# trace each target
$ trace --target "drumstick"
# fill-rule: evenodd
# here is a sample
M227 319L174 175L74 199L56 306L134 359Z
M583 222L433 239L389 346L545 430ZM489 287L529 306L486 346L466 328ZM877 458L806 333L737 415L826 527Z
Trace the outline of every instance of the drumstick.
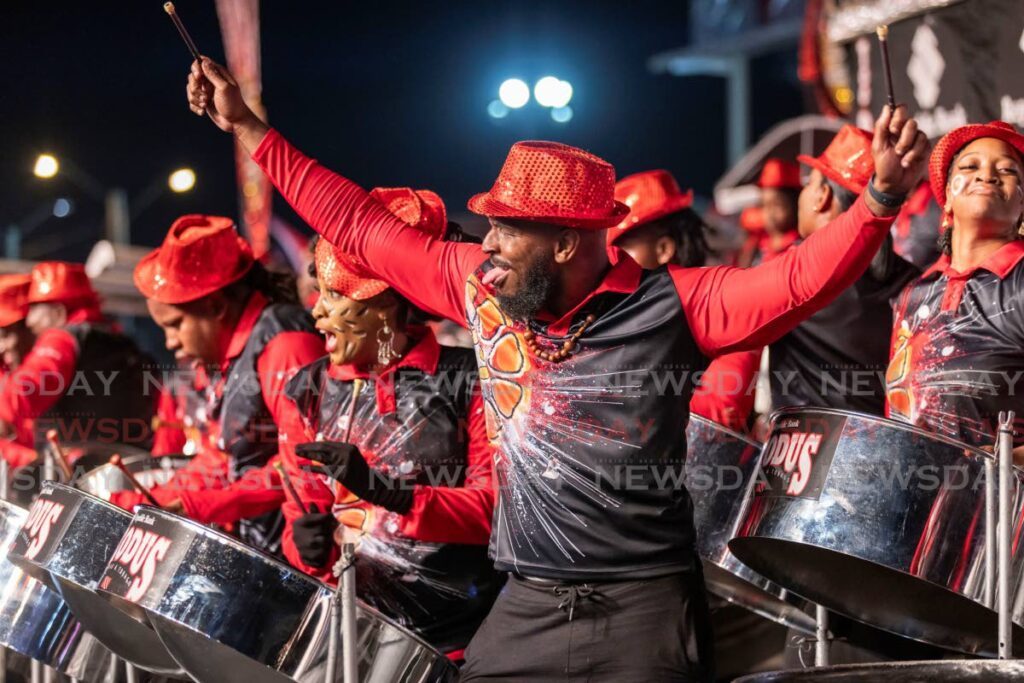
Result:
M887 100L887 103L891 110L895 110L896 104L894 93L890 60L888 45L888 25L879 25L876 30L879 41L883 66Z
M201 61L201 56L196 46L187 30L178 16L172 2L165 2L163 6L164 10L170 17L182 38L196 61Z
M273 464L273 469L278 473L281 478L284 489L288 495L299 507L304 516L310 511L299 496L289 475L279 461Z
M67 482L71 482L73 475L73 471L69 463L66 455L59 442L57 430L51 429L46 432L46 440L51 448L52 456L56 462Z
M122 461L120 455L115 454L109 459L109 464L113 465L118 468L127 479L133 488L144 496L148 500L150 504L156 507L161 507L159 503L147 488L140 483L133 474L127 468Z
M343 441L349 444L354 421L354 416L357 402L361 392L362 386L362 380L357 378L353 382L353 386L350 405L348 411L345 433Z

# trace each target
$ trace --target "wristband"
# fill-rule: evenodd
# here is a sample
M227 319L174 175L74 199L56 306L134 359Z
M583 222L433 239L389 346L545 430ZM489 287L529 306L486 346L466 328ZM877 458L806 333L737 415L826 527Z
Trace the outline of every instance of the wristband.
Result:
M874 183L875 177L873 174L867 186L868 193L874 200L883 206L889 208L899 208L907 200L908 193L898 194L890 194L882 192L876 188Z

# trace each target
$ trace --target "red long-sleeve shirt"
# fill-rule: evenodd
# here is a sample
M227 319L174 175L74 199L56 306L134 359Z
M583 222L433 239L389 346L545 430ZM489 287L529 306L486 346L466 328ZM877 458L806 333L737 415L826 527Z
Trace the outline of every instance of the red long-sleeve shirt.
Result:
M469 400L466 423L466 477L458 487L418 485L413 488L413 504L409 511L398 517L397 535L420 542L485 545L489 540L495 497L493 474L493 449L488 440L482 402L478 391L474 391ZM296 455L294 446L312 439L295 403L289 401L279 422L280 452L291 480L302 503L309 510L330 511L335 502L343 500L349 493L339 485L334 490L319 476L304 469L312 462ZM376 414L386 414L395 412L394 382L388 380L401 368L416 368L432 376L437 373L440 348L431 332L426 332L425 336L397 363L382 373L374 382ZM292 522L304 513L298 504L290 495L281 507L287 522L282 539L283 553L293 565L324 581L333 582L332 568L338 557L337 547L324 567L312 567L302 562L294 542ZM349 381L368 376L350 366L331 366L328 373L333 381ZM370 503L360 502L356 516L379 514ZM414 437L401 439L415 450ZM365 453L365 457L372 466L375 454ZM369 417L362 420L373 422L377 418Z
M217 435L212 433L210 438L204 439L195 458L166 484L151 489L153 496L164 507L179 499L187 516L204 523L229 524L238 520L257 516L275 509L284 501L279 478L274 468L277 458L273 458L263 467L249 470L234 482L229 479L229 456L215 447ZM315 333L290 331L280 333L267 343L257 361L257 371L262 398L276 422L280 422L283 408L288 402L283 388L299 369L323 354L323 338ZM226 371L233 360L240 355L267 301L261 294L254 294L247 304L232 334L221 370ZM127 510L145 501L142 495L131 490L112 494L111 501Z
M755 397L754 385L760 365L761 350L753 350L726 354L713 359L703 375L700 385L694 392L690 405L691 412L740 432L745 432L748 417L753 409Z

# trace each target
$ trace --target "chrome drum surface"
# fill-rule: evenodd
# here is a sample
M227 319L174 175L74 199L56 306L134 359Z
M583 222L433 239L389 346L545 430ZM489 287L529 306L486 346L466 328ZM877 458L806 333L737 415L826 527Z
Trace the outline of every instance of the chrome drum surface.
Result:
M733 683L886 683L1014 683L1024 680L1024 662L1012 660L1000 661L944 661L892 662L872 664L854 664L798 670L792 670L762 673L738 678Z

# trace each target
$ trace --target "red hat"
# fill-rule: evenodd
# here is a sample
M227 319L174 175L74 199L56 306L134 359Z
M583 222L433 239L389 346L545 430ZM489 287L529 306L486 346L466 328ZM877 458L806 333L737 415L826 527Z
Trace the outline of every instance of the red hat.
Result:
M1012 124L1002 121L993 121L987 124L971 124L959 127L946 134L936 145L931 155L929 165L929 179L934 196L939 199L940 205L945 204L947 177L952 160L960 150L973 141L982 138L994 138L1002 140L1013 147L1024 157L1024 135L1020 134Z
M800 170L797 164L777 158L769 158L765 162L756 185L762 188L789 189L801 189Z
M234 223L230 218L195 214L179 217L171 227L162 245L142 258L134 272L134 283L146 298L167 304L181 304L199 299L239 280L249 271L255 262L251 247L236 231Z
M323 238L317 241L315 256L317 278L329 288L355 300L367 300L388 289L389 284L376 278L353 257L339 250ZM439 239L443 237L447 228L447 218L445 205L436 193L428 190L415 190L404 188L375 188L369 195L385 206L387 210L403 221L429 235Z
M478 194L469 200L468 207L473 212L490 217L529 220L582 229L604 229L620 223L630 209L614 199L615 171L611 164L583 150L560 143L540 141L523 141L513 145L495 183L489 192Z
M869 132L848 124L840 129L821 155L816 158L800 154L798 161L818 170L827 178L844 188L859 195L864 191L874 172L874 162L871 150L873 135Z
M741 212L739 220L739 224L745 231L753 233L764 231L765 229L764 213L762 207L748 207Z
M683 193L673 176L667 170L653 170L630 175L615 184L615 199L629 207L630 212L624 220L608 232L608 244L611 244L632 229L644 224L669 215L691 206L693 202L693 190Z
M26 317L28 308L28 291L33 277L29 274L9 274L0 276L0 327L5 327L21 321Z
M97 301L98 297L82 264L52 261L35 264L31 272L31 281L27 295L28 304L45 303L64 303L90 300Z

